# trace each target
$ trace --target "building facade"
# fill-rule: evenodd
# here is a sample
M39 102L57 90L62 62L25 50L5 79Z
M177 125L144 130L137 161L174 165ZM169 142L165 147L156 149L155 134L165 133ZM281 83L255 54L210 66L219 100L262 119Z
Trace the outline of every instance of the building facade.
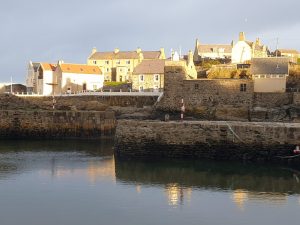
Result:
M30 92L37 93L38 70L40 63L30 61L27 68L26 84L27 88L27 92Z
M289 73L289 58L279 57L271 57L267 58L253 58L251 65L251 71L252 77L254 81L254 92L263 92L272 93L276 92L281 93L286 91L286 80Z
M289 58L291 63L295 63L296 65L298 62L299 57L300 59L300 54L297 50L291 49L279 49L275 51L275 56L282 57L287 57Z
M56 68L56 66L55 64L47 63L40 63L38 68L37 71L37 76L36 89L38 94L45 95L52 95L53 93L53 74Z
M102 88L104 83L104 76L101 70L98 66L94 66L79 64L67 64L62 62L58 62L58 64L54 72L53 77L54 94L62 94L66 93L68 94L72 93L76 93L88 91L96 91Z
M261 58L268 57L268 50L266 46L261 44L261 42L259 38L254 42L247 41L244 32L239 33L239 40L237 43L233 44L232 51L232 63L237 64L250 64L251 59L254 58L260 57Z
M92 52L87 61L87 64L90 65L99 66L103 72L106 81L111 81L124 82L131 81L131 76L135 68L144 60L148 60L165 59L165 53L163 47L158 51L143 51L139 48L134 51L121 51L118 49L116 49L112 52L97 52L97 48L93 48Z
M204 59L231 59L232 51L232 45L220 44L201 44L197 38L194 53L194 62L198 63L199 62Z
M145 60L140 63L134 70L132 76L132 89L135 91L156 91L154 92L162 91L164 86L164 72L165 60L161 59L156 59L152 60Z

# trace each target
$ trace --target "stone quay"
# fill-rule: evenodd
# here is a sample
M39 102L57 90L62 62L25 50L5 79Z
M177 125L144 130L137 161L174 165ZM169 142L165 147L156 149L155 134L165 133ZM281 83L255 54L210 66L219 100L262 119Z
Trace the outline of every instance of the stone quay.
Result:
M41 139L39 138L47 139L76 138L95 139L105 137L110 137L115 133L116 120L113 112L85 111L37 111L15 110L0 110L0 139L11 138L26 138Z
M276 162L297 159L293 154L295 147L300 144L300 123L279 123L257 122L211 121L195 121L173 122L120 120L117 125L115 139L115 152L117 157L132 158L191 158L221 160L253 161L260 162Z

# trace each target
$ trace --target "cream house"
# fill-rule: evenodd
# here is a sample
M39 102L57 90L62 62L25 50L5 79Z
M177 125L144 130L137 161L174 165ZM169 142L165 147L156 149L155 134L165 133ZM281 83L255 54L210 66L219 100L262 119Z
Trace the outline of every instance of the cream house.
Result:
M199 62L203 59L231 59L232 51L232 45L224 44L201 44L197 38L194 53L194 62Z
M251 62L251 67L250 67L253 80L254 80L254 92L286 92L286 80L289 73L289 58L285 57L270 57L268 58L253 58Z
M104 74L106 81L115 81L122 82L131 81L131 76L136 66L137 66L144 60L165 59L165 53L163 47L158 51L142 51L142 49L138 48L134 51L121 51L117 48L112 52L97 52L97 48L93 48L92 52L87 61L87 64L90 65L99 66L102 70Z
M299 58L300 58L300 54L297 50L293 49L279 49L275 51L275 55L279 57L288 57L292 63L297 63Z
M71 93L75 93L89 91L95 91L101 89L103 86L104 80L104 76L101 70L98 66L85 65L81 64L69 64L59 61L55 70L53 78L54 92L56 94Z
M239 35L239 40L237 43L233 44L232 51L232 63L237 64L248 64L252 58L259 57L263 58L264 57L268 57L268 50L266 46L261 44L259 37L255 42L246 41L245 34L246 33L242 32Z

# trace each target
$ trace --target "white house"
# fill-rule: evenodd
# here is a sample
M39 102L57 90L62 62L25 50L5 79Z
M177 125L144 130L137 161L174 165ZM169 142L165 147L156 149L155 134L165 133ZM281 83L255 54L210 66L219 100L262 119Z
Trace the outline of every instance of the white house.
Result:
M228 44L201 44L197 38L194 54L194 60L195 62L199 62L203 59L229 59L231 58L232 50L232 45Z
M37 92L38 94L47 95L52 95L53 93L53 74L56 68L56 66L55 64L45 63L40 63L38 68L37 71Z
M256 42L251 42L246 40L244 31L239 34L239 40L237 43L233 44L232 53L232 63L239 64L246 64L250 63L251 59L256 57L265 58L263 57L268 57L268 51L266 46L261 44L260 40L261 39L257 38Z
M54 72L53 84L55 89L54 90L54 94L70 93L74 93L88 91L94 91L98 90L102 88L104 83L104 76L101 70L98 66L91 65L75 64L67 64L59 61L56 68Z

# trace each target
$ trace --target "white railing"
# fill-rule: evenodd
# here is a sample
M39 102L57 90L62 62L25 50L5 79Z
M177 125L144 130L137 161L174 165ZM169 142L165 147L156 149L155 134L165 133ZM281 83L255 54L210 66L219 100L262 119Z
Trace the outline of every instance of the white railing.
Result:
M63 97L72 96L153 96L158 97L162 95L162 92L80 92L76 93L66 93L57 95L57 94L54 96L65 96ZM38 93L12 93L15 95L19 97L34 97L49 96L53 96L51 95L42 95Z

